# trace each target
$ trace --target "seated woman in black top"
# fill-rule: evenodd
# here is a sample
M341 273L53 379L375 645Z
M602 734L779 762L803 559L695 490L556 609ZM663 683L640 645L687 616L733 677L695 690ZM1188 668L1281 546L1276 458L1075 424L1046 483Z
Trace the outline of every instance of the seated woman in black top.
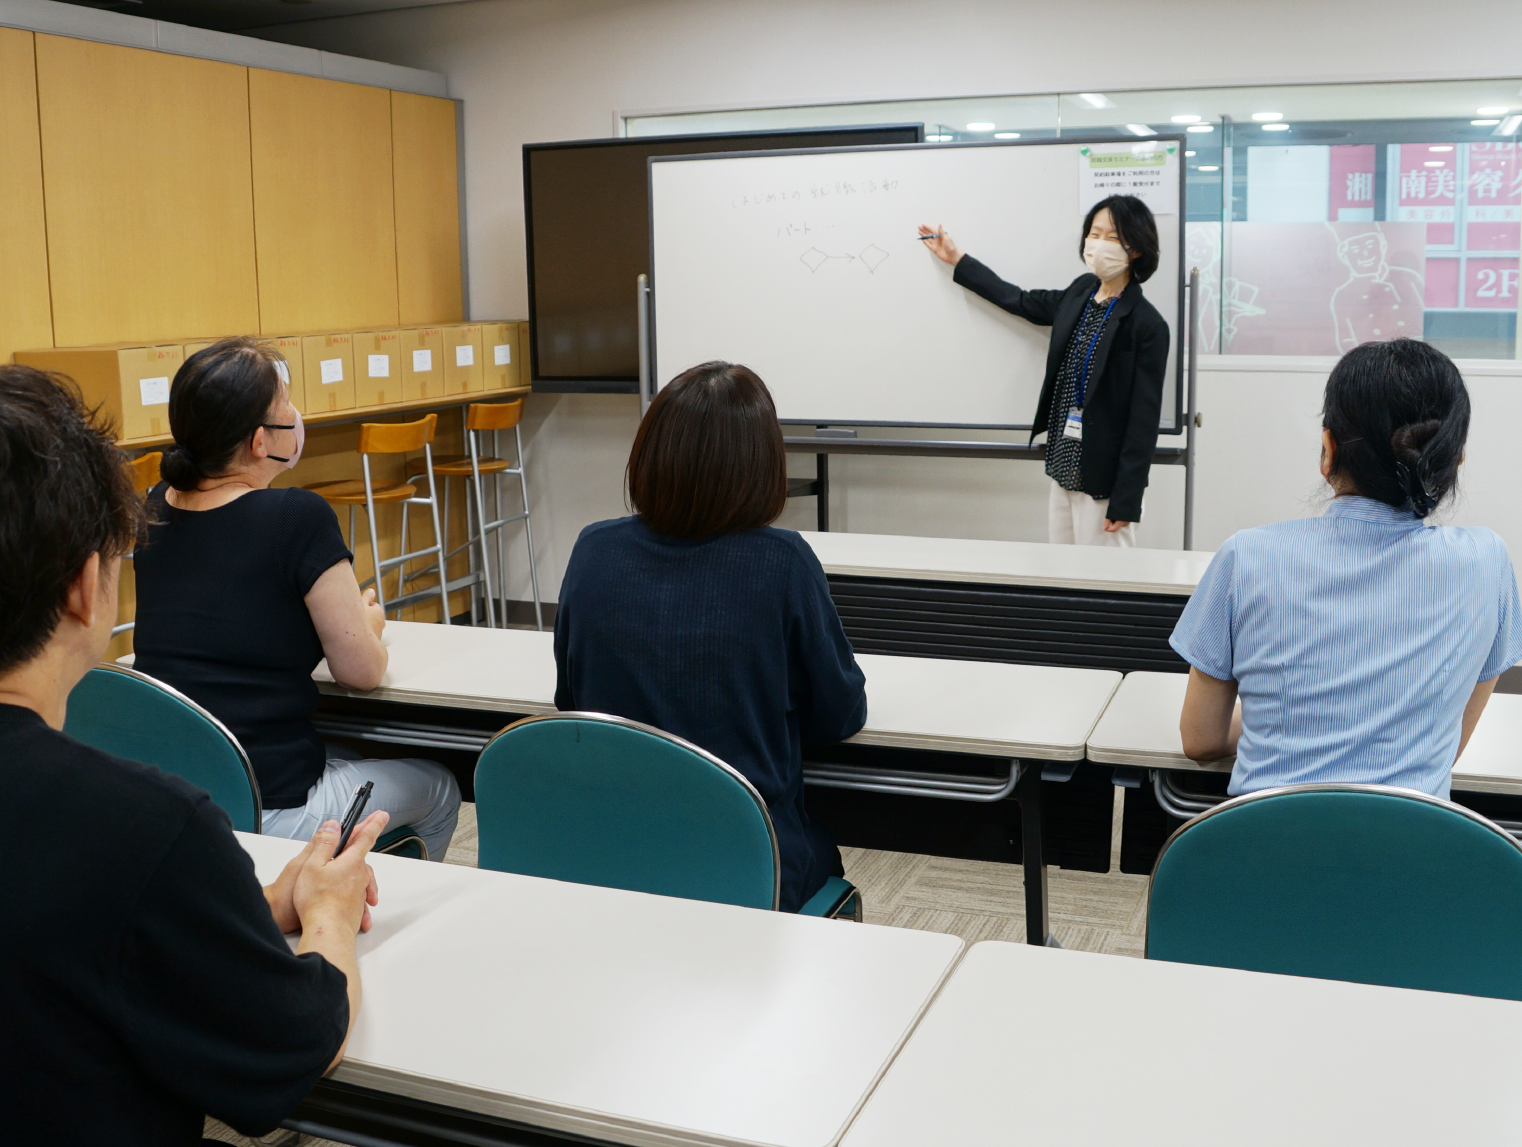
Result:
M0 1072L7 1142L69 1146L181 1147L199 1143L208 1112L252 1136L272 1131L338 1058L361 1005L355 939L377 897L366 855L387 822L383 812L366 819L337 858L338 824L329 821L272 885L262 888L224 813L203 793L175 777L85 746L62 733L70 691L104 654L116 619L119 557L134 547L143 510L111 433L86 414L72 385L27 367L0 365L0 797L13 847L0 873L0 1027ZM281 934L302 931L295 953Z
M135 667L185 693L223 721L246 748L260 785L264 834L306 839L324 819L342 815L357 784L374 781L369 807L390 812L393 824L414 826L434 860L442 860L456 824L460 795L452 774L431 760L360 760L357 753L323 744L310 721L319 698L310 674L324 656L337 682L362 691L379 685L388 661L380 636L386 621L372 590L361 596L336 516L321 496L299 488L269 488L300 456L305 434L281 376L279 354L252 339L228 339L195 353L178 370L170 390L169 419L175 442L161 461L165 480L149 493L149 536L134 556L137 592Z
M781 856L781 909L794 912L830 878L843 872L838 848L805 812L801 744L839 741L856 733L866 720L865 682L831 599L820 562L797 533L769 527L786 505L785 449L770 394L747 367L714 362L687 370L659 392L638 429L628 465L629 496L638 516L592 524L577 539L562 586L555 624L558 709L610 713L657 727L694 743L732 765L754 784L771 812Z

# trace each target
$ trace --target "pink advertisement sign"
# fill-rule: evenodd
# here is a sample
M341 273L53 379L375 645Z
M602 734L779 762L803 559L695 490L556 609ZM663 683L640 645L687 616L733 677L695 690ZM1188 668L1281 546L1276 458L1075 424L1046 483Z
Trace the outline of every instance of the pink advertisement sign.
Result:
M1222 322L1230 354L1337 355L1363 342L1423 335L1427 222L1270 223L1241 222L1231 224L1230 277L1222 286Z
M1375 145L1334 145L1329 148L1329 219L1336 221L1372 221L1374 217L1376 166Z
M1428 224L1427 244L1450 247L1454 242L1454 228L1457 182L1456 146L1448 144L1401 144L1399 150L1398 192L1399 200L1397 220L1403 222L1423 222Z
M1471 251L1517 251L1522 240L1522 168L1519 164L1518 145L1513 142L1487 142L1468 145L1468 172L1466 204L1467 249Z

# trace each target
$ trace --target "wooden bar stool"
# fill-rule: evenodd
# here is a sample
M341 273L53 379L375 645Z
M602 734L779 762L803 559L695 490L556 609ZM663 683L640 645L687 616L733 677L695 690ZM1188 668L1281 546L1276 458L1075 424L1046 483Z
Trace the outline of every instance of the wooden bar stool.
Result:
M360 584L362 589L373 584L383 611L398 611L403 607L435 596L440 597L444 624L450 624L443 544L430 443L435 435L437 414L430 414L416 422L397 424L361 423L357 448L362 460L363 479L320 483L305 487L335 505L348 505L350 546L354 544L357 506L365 505L375 574ZM369 455L403 453L423 449L424 455L418 473L427 477L428 497L419 496L417 487L410 482L373 481ZM381 559L375 512L376 504L401 504L402 514L400 553L396 558ZM435 545L408 552L406 546L408 506L416 504L430 507ZM410 593L405 592L406 562L435 554L439 584ZM399 565L397 593L388 603L382 585L385 571Z
M502 601L503 621L506 625L506 546L501 531L506 524L524 521L537 629L544 630L521 436L522 399L507 403L470 403L465 416L465 437L469 454L441 456L433 461L434 472L445 479L447 507L449 477L465 479L467 500L467 539L448 553L448 557L469 547L471 572L450 588L466 586L482 586L488 627L495 627L490 550L491 534L497 534L497 598ZM506 476L517 476L524 508L519 514L503 515L500 479ZM502 457L498 434L506 430L514 431L517 466ZM493 519L488 520L481 475L491 474ZM472 621L477 614L474 590L472 594ZM421 459L409 462L409 470L421 467ZM491 433L489 453L485 435ZM471 525L472 507L476 524Z
M162 452L154 451L145 453L131 459L129 463L133 471L134 490L140 495L144 494L160 481L160 465L162 458ZM135 629L135 622L126 622L113 627L112 636ZM124 560L132 559L133 553L124 554Z

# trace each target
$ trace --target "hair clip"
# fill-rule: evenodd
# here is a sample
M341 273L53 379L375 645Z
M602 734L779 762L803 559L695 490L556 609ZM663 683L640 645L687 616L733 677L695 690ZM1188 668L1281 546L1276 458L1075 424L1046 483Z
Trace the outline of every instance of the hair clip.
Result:
M1409 468L1401 462L1395 462L1397 478L1408 497L1415 515L1420 519L1425 518L1434 506L1432 496L1419 476L1414 476Z

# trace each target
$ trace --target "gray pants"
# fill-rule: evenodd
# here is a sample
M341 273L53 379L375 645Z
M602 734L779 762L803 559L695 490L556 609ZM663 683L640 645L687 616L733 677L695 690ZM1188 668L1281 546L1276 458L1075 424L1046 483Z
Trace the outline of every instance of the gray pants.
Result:
M326 744L327 766L323 775L308 792L306 806L263 811L262 834L306 841L326 819L341 820L357 787L365 781L375 782L365 813L381 809L390 813L390 828L412 825L427 847L430 860L442 862L456 826L461 798L456 779L439 763L422 759L362 759L350 749Z

